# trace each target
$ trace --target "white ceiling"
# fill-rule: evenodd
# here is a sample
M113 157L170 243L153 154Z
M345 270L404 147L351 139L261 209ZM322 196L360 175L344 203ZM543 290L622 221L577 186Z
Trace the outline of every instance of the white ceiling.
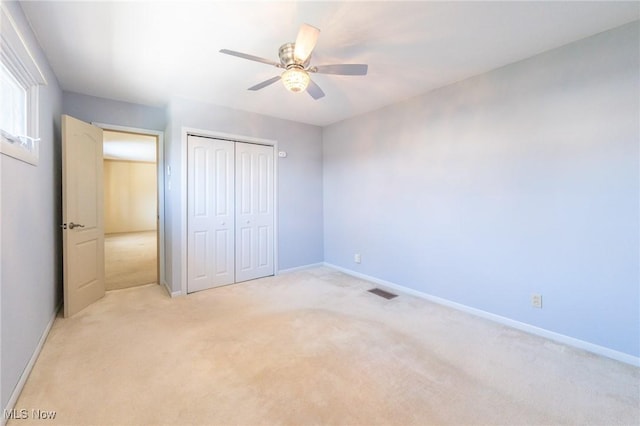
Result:
M27 1L22 6L43 48L63 90L130 102L159 106L167 104L175 96L322 126L390 104L534 55L640 18L640 2L393 2L326 2L154 1L95 2ZM278 82L258 92L246 91L248 87L279 74L281 70L271 66L221 54L218 50L225 48L276 60L280 44L294 41L301 22L321 28L320 37L312 58L312 64L369 63L369 73L366 77L311 75L327 95L316 102L306 93L292 94Z

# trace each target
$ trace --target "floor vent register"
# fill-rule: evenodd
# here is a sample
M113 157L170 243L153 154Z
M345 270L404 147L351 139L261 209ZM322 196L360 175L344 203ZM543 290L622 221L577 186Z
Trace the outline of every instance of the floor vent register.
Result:
M374 288L367 291L386 299L391 299L396 297L399 295L394 294L378 288Z

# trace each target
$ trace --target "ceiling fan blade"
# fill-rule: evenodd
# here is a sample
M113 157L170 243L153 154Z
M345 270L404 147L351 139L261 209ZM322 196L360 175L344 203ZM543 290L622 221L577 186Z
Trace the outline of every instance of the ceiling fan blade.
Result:
M295 43L294 58L301 63L304 63L310 56L317 42L320 30L319 29L308 24L302 24L298 33Z
M284 67L280 63L267 59L239 52L226 49L222 49L218 52L222 53L242 58L275 66L279 68Z
M281 79L281 76L277 76L270 79L266 80L251 87L248 90L256 91L268 86L272 84Z
M346 75L366 75L368 71L368 64L334 64L332 65L325 65L315 66L309 69L310 72L314 72L323 74Z
M311 95L314 100L317 100L325 96L325 94L319 86L312 80L310 80L307 88L307 92Z

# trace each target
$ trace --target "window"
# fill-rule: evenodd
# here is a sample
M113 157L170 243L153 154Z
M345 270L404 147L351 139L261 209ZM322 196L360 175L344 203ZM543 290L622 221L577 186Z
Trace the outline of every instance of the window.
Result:
M7 155L34 165L38 163L39 152L38 125L38 86L46 84L45 78L26 45L6 7L0 3L1 22L0 49L0 153Z
M14 135L27 135L26 113L27 99L27 89L21 85L15 77L7 68L4 63L0 63L0 93L2 93L2 113L0 116L0 129L4 130Z

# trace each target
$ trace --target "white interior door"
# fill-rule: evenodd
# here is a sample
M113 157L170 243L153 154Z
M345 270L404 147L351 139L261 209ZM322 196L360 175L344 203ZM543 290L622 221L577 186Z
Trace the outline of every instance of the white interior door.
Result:
M273 147L246 143L236 143L236 165L235 169L236 179L236 257L236 282L244 281L274 274L274 170Z
M63 175L62 179L63 225L63 277L64 317L71 316L95 301L103 297L105 293L104 272L104 221L103 198L103 140L102 129L83 122L67 115L62 115L62 159Z
M234 282L234 142L194 136L188 136L188 180L187 184L188 214L187 220L188 244L188 265L187 292L189 293Z

